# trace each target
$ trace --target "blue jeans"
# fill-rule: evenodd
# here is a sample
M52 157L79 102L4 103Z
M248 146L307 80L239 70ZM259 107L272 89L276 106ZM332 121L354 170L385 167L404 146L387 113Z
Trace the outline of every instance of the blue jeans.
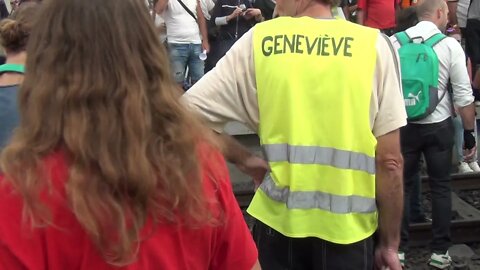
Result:
M463 154L463 126L461 117L458 114L457 116L453 118L453 120L455 131L455 152L457 156L458 161L460 162L464 161ZM475 137L477 140L477 131L476 122L475 125ZM472 161L477 161L477 155L476 153Z
M185 81L187 66L188 68L188 74L192 85L199 80L204 74L204 62L199 59L199 55L202 51L202 47L201 44L188 44L168 43L168 49L169 53L175 81L179 84L184 85Z

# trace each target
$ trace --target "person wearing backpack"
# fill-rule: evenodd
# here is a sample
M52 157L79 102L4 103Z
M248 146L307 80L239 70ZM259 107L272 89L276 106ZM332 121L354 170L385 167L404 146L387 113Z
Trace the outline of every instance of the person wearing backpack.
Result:
M405 204L402 228L402 238L399 257L404 260L408 242L409 199L413 182L419 170L419 161L422 154L425 158L430 183L432 199L433 239L431 243L432 254L429 264L440 269L446 269L452 262L447 250L450 246L451 196L450 175L452 164L452 150L454 139L454 130L451 116L453 104L458 108L458 112L463 121L464 137L464 150L466 158L471 158L476 151L476 140L474 134L475 110L471 87L465 63L465 58L461 45L454 39L441 34L446 30L448 19L448 8L445 0L430 0L422 2L416 9L420 23L391 37L391 41L399 53L402 75L403 94L409 123L401 130L401 144L405 164L404 169ZM447 91L449 82L452 86L452 94Z

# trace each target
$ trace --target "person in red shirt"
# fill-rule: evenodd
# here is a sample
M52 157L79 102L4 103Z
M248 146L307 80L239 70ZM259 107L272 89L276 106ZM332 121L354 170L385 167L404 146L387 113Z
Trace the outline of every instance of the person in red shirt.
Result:
M396 25L396 19L395 15L396 9L400 4L399 0L358 0L357 22L363 25L381 30L384 34L391 35L394 33L394 29Z
M226 165L208 130L179 102L180 91L171 77L166 52L161 45L143 0L50 0L43 3L38 14L27 45L26 75L19 96L20 124L0 157L0 239L0 269L58 270L155 269L242 270L259 269L256 247L233 194Z

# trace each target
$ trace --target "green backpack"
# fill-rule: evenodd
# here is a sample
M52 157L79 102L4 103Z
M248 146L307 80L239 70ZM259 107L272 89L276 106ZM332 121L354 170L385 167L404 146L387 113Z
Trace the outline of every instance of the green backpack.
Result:
M395 35L401 46L399 50L402 80L403 93L408 119L408 121L414 121L422 119L426 117L432 113L448 91L446 91L440 99L438 96L438 85L439 63L438 58L433 48L437 44L447 36L439 33L424 41L418 43L413 41L420 38L410 38L406 32L400 32Z

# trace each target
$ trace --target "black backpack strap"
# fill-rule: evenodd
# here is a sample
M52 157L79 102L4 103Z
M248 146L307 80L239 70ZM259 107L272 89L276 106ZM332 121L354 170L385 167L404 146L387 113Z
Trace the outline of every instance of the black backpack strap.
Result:
M182 0L177 0L179 3L190 16L192 16L192 19L193 17L196 22L197 22L197 18L191 10L184 4Z

